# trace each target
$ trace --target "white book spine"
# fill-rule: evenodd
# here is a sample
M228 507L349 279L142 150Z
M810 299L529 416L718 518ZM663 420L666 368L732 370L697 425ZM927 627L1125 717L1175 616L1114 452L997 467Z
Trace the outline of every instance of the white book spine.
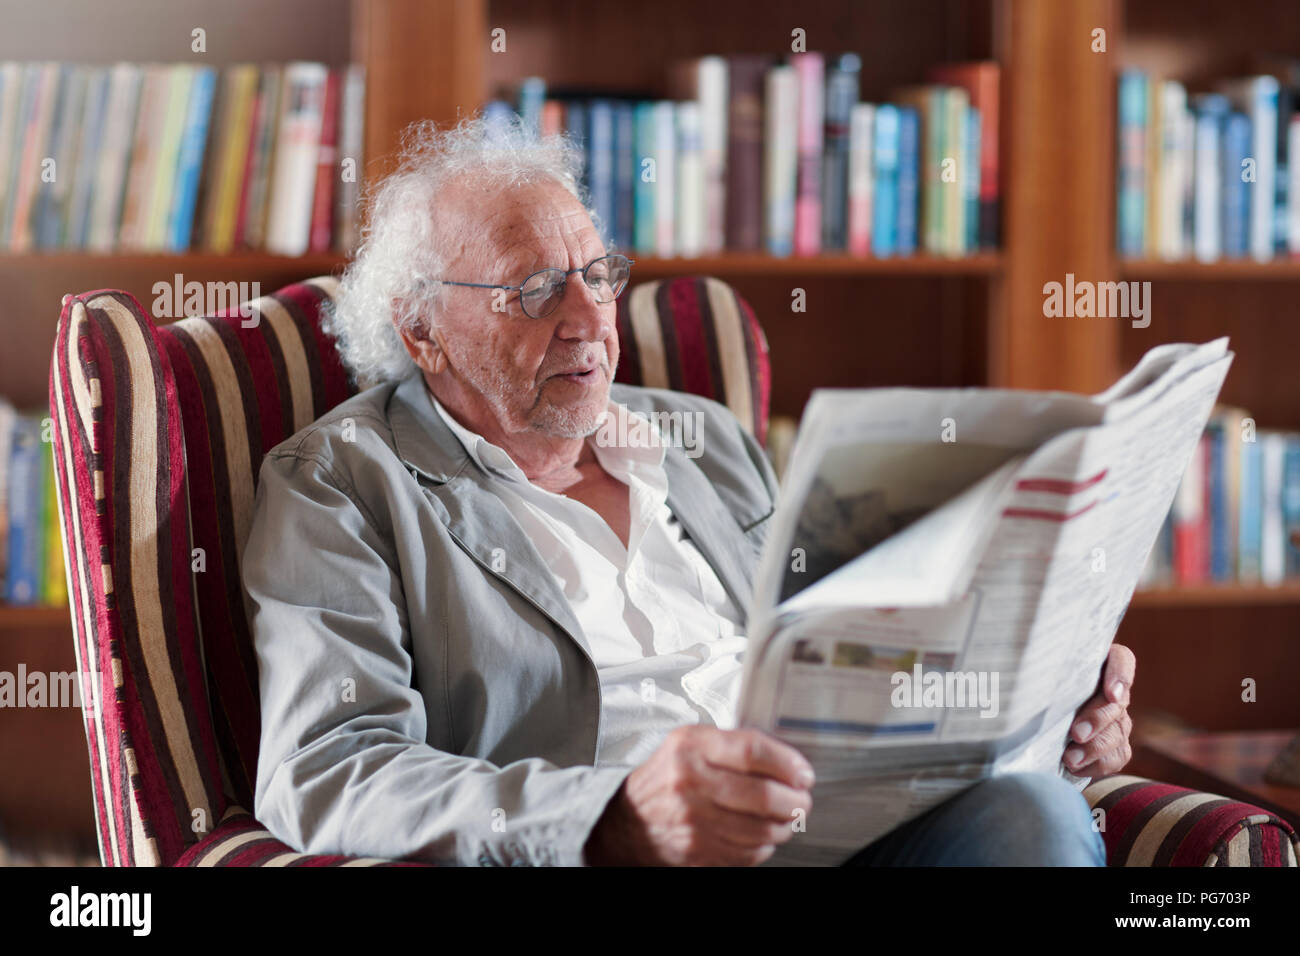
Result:
M728 73L725 59L718 56L706 56L699 61L697 83L700 112L705 214L703 246L705 252L714 253L722 251L725 246L726 208L726 161L728 142Z
M322 63L292 63L285 68L282 84L282 101L274 151L274 162L265 246L269 251L284 255L301 255L308 251L323 110L323 102L328 70Z
M23 74L22 65L12 62L0 63L0 228L5 221L6 200L13 201L8 189L11 176L11 166L17 152L19 115L21 101L20 96ZM2 452L7 455L7 445Z
M1282 509L1282 493L1285 463L1285 435L1278 433L1260 434L1261 448L1262 494L1261 511L1261 580L1270 586L1280 583L1285 575L1286 546L1284 521Z
M777 255L789 255L793 252L794 210L797 181L797 150L796 139L799 110L799 81L793 66L773 67L766 76L764 130L765 161L764 166L765 232L768 251Z
M850 114L848 195L848 250L852 255L869 255L870 229L872 215L873 149L874 104L859 103L854 105Z
M1291 254L1300 256L1300 116L1293 116L1289 123L1288 128L1289 181L1288 199L1288 249Z
M121 212L124 184L135 121L142 74L141 68L133 64L119 63L112 68L103 139L96 165L88 244L94 251L109 252L114 244Z
M656 158L655 167L656 184L655 191L655 255L665 258L673 257L676 253L675 234L676 170L676 103L669 101L656 102L654 114Z
M1183 243L1183 200L1187 155L1182 142L1183 125L1186 118L1186 92L1181 83L1166 81L1161 84L1160 132L1161 152L1161 176L1159 180L1158 212L1160 223L1158 229L1159 242L1158 255L1165 260L1182 259L1186 253Z
M705 217L705 174L701 142L701 105L694 100L677 103L676 113L677 127L677 149L676 230L678 254L685 257L694 257L700 255L704 247Z
M1209 262L1217 260L1221 255L1220 242L1221 235L1220 220L1220 143L1218 119L1214 117L1201 116L1196 119L1195 131L1194 255L1198 260Z

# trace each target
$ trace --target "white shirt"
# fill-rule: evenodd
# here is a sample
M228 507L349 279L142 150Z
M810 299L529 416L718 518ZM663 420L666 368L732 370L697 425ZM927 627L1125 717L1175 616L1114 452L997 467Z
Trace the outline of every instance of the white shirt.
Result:
M744 650L743 618L710 565L688 539L666 503L667 489L663 444L635 447L605 445L591 436L587 440L603 470L629 487L629 538L627 548L601 516L582 502L535 486L505 451L457 423L430 393L434 407L465 448L471 459L493 479L491 486L528 535L573 608L587 650L598 671L602 697L602 717L597 766L643 764L671 730L680 725L701 723L733 728ZM621 427L607 433L626 435L650 422L611 399L607 411Z

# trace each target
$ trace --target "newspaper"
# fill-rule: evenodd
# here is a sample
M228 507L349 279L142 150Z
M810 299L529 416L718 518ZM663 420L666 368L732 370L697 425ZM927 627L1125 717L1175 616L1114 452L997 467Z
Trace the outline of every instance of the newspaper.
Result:
M769 863L835 864L983 777L1032 770L1071 778L1061 763L1073 714L1095 693L1104 659L1233 359L1225 337L1203 345L1165 345L1152 349L1131 372L1098 396L977 389L818 390L808 404L756 578L737 719L789 742L808 757L817 774L812 813Z

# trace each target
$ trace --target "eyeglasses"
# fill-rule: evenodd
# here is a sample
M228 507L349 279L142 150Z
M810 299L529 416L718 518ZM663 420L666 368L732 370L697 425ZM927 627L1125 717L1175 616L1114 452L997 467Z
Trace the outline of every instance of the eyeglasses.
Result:
M630 267L635 261L617 253L597 258L583 268L566 271L555 267L540 270L532 274L517 286L436 280L448 285L505 290L518 292L521 306L525 314L533 318L545 318L553 312L563 297L569 275L581 273L585 283L593 292L597 303L604 304L614 301L627 285L630 277Z

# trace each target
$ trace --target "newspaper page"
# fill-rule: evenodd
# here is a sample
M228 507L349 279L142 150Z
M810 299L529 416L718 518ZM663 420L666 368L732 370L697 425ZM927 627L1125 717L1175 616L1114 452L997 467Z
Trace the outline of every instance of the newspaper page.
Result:
M806 826L768 862L775 864L834 864L984 777L1023 770L1058 774L1073 714L1095 691L1105 656L1232 361L1224 339L1201 346L1161 346L1109 390L1094 397L1006 391L893 389L817 394L810 405L756 584L738 723L763 729L798 747L814 765L818 780Z

